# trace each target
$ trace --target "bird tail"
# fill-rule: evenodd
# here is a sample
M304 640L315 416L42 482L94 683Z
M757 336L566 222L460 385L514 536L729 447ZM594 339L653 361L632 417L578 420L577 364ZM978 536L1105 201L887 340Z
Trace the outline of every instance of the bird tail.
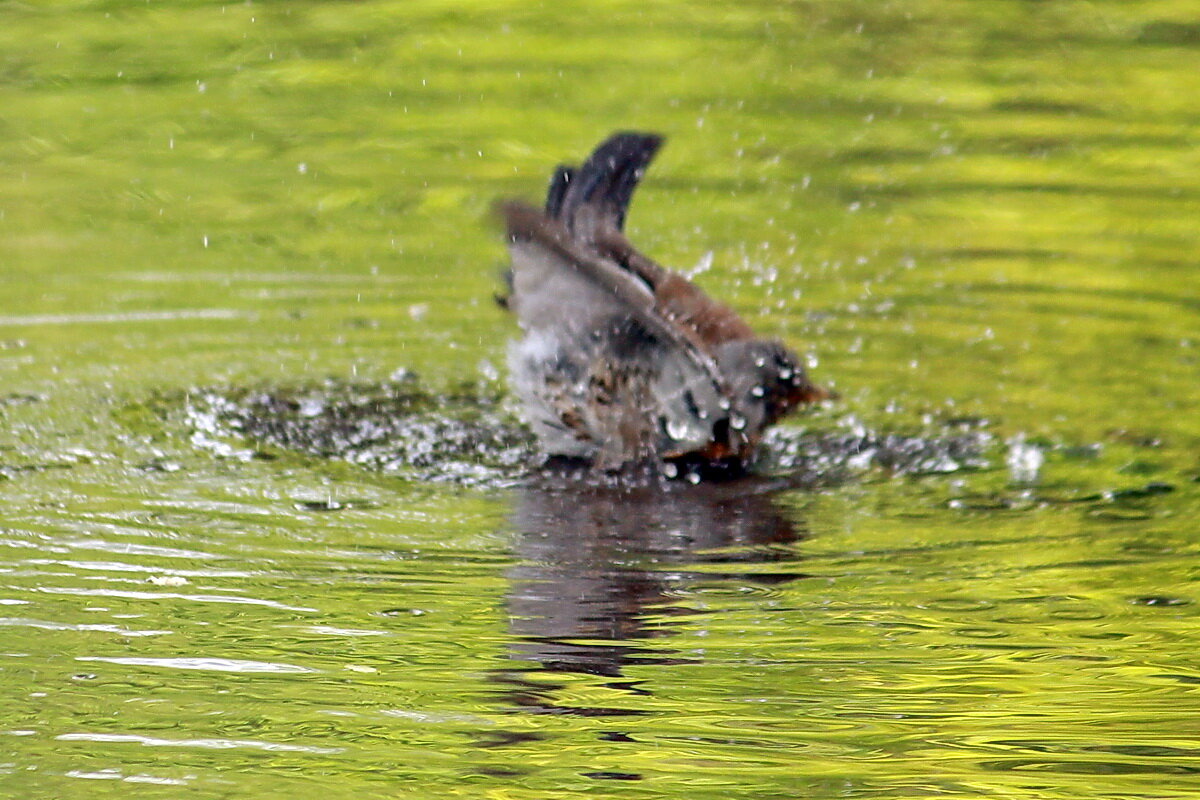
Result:
M663 144L664 138L656 134L629 132L620 132L611 136L598 147L581 167L559 166L551 179L545 209L547 216L560 222L577 237L586 241L593 241L604 232L621 232L632 196L647 167Z

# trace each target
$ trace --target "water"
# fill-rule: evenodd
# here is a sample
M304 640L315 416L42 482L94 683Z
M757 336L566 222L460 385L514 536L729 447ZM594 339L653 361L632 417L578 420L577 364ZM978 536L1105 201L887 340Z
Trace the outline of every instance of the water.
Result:
M1192 3L664 3L431 3L0 3L0 629L0 797L202 796L601 797L1193 797L1200 760L1195 563L1200 502L1200 374L1196 25ZM808 355L813 377L842 397L777 433L762 476L738 483L625 488L522 479L530 454L496 370L513 327L491 301L504 252L487 208L499 196L537 197L554 163L580 157L612 129L656 129L670 138L629 215L634 240Z

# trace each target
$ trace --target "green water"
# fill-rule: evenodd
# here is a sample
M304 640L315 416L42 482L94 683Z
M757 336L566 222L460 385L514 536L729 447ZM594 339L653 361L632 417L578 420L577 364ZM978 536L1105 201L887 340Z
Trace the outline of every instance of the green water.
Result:
M560 2L0 2L0 695L0 797L543 797L718 798L852 797L1194 798L1200 764L1197 555L1200 549L1200 16L1191 2ZM404 368L436 392L474 384L491 404L512 325L490 301L504 249L487 209L497 196L538 197L551 168L623 128L662 131L670 140L635 201L628 228L644 249L736 306L764 333L786 337L843 399L790 425L814 435L863 430L947 438L966 420L991 437L987 468L902 476L871 466L817 488L780 490L769 482L637 492L457 482L200 434L188 397L336 383L381 386ZM1046 459L1034 476L1005 463L1033 448Z

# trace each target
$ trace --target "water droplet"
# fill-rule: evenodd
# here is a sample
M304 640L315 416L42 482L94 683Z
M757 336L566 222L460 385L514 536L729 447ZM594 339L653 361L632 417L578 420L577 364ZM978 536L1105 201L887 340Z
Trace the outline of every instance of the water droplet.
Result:
M670 479L675 479L678 475L678 466L672 462L667 462L663 464L662 471L665 476Z
M750 389L750 395L756 398L761 398L765 395L765 391L764 387L760 385L756 385Z
M308 418L317 417L325 410L324 400L316 396L302 399L298 411L300 416Z
M1009 450L1006 460L1013 481L1019 483L1032 483L1037 481L1040 470L1045 460L1044 454L1040 448L1035 445L1026 443L1024 434L1020 433L1008 440Z
M687 482L693 485L700 484L701 478L699 474L695 472L689 472L686 476Z
M677 441L687 438L689 433L689 427L686 422L678 420L667 420L665 427L666 431L669 437Z
M730 428L740 431L746 428L747 423L747 419L743 416L739 414L732 414L730 417Z

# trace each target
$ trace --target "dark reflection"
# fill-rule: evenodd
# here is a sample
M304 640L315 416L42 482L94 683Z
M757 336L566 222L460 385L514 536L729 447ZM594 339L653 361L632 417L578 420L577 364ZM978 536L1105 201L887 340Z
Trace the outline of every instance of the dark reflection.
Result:
M733 482L610 487L553 484L548 480L521 489L511 520L520 534L516 551L521 563L510 571L511 587L508 597L512 659L520 664L494 673L494 681L505 686L505 702L526 712L591 716L626 716L640 713L637 709L569 706L555 701L556 692L566 683L555 679L557 673L583 673L607 678L603 685L637 696L648 693L637 681L623 676L628 664L678 664L689 658L663 644L651 647L646 641L671 635L671 618L704 613L673 601L680 588L689 584L737 581L737 585L767 587L806 576L790 569L763 570L761 564L796 561L792 544L804 536L802 529L776 506L773 495L798 483L747 477Z

